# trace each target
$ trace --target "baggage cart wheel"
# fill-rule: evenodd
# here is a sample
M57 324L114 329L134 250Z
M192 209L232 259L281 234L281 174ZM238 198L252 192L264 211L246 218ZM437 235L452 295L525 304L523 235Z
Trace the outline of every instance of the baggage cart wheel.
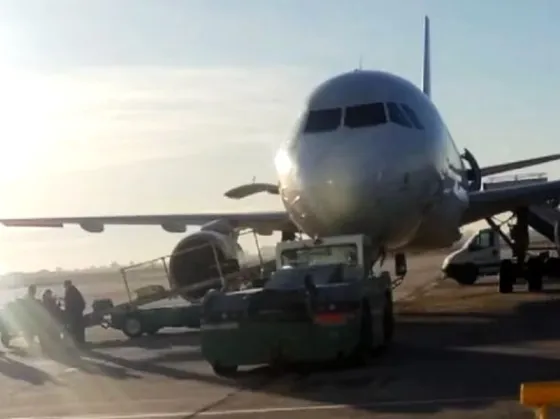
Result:
M138 317L134 315L127 315L124 320L122 330L125 335L130 338L140 337L144 332L143 328L142 323Z
M230 377L235 375L238 369L238 366L227 366L216 363L216 364L211 365L216 375L222 376L225 377Z

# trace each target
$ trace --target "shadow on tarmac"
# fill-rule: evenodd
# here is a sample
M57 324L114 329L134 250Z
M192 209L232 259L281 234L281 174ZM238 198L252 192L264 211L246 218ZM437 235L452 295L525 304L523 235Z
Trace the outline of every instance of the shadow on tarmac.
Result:
M490 313L482 307L474 308L469 313L468 308L455 309L453 301L438 310L414 311L413 306L399 311L395 341L392 348L365 368L351 370L322 366L279 373L267 368L258 368L242 372L234 379L225 379L208 372L189 371L187 367L178 368L168 365L186 361L201 362L199 349L182 352L157 354L148 360L127 360L96 349L119 346L116 342L93 345L81 354L91 359L83 364L95 362L97 372L123 379L138 378L143 374L158 375L177 380L194 380L210 384L228 385L262 394L266 393L297 398L312 403L344 404L368 411L382 413L435 413L445 409L476 409L494 404L493 398L517 398L520 382L560 379L560 352L555 342L560 339L560 331L555 320L560 311L560 292L555 290L534 298L525 295L515 307L499 312ZM196 346L199 339L195 332L180 335L164 336L149 342L128 341L123 344L151 348L174 346ZM411 400L434 400L434 403L404 403ZM512 299L516 295L500 297ZM486 294L495 292L493 287Z

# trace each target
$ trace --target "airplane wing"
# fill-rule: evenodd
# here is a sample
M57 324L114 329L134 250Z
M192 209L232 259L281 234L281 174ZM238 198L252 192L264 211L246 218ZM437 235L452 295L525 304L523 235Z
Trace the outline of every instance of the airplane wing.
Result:
M129 215L78 217L30 218L14 219L0 219L0 224L9 227L30 227L59 228L73 224L78 225L86 231L94 233L103 232L105 225L159 225L167 232L185 232L187 226L201 226L214 221L225 221L234 229L250 228L256 230L259 234L268 235L275 231L284 231L297 232L296 228L285 211L272 211L268 212L240 213L218 213L182 214Z
M536 204L542 203L548 200L560 197L560 180L549 182L519 186L514 186L474 192L469 193L469 206L462 219L462 225L468 224L497 214L513 210L518 207L528 206Z
M560 159L560 154L551 154L551 155L510 162L481 168L481 176L483 177L509 171L541 164L554 161Z

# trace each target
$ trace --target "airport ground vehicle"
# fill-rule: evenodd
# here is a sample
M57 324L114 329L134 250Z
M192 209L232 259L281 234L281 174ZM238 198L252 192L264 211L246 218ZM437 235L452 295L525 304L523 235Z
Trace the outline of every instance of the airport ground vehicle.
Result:
M499 292L510 293L518 277L526 279L530 291L541 291L543 284L543 277L549 276L560 277L560 243L559 236L560 214L558 207L558 199L542 204L521 208L514 210L510 219L500 223L490 218L486 220L491 227L482 229L472 236L457 250L447 256L442 265L442 270L446 276L455 279L458 283L472 286L480 276L499 275ZM526 184L544 183L548 180L545 174L529 174L510 177L502 177L492 179L484 184L484 189L504 188ZM530 227L551 243L546 246L530 246ZM503 225L509 223L509 228L504 231ZM556 255L550 253L554 251Z
M162 301L156 301L148 304L137 306L130 304L123 304L102 311L102 315L100 319L88 324L93 325L98 324L106 328L112 328L120 330L130 338L138 337L144 334L153 335L163 328L200 328L200 304L194 303L189 303L178 297L173 297Z
M392 288L390 276L387 270L376 276L372 271L371 250L367 237L360 235L329 237L321 239L279 243L276 250L277 269L262 286L233 292L210 291L202 302L201 339L202 354L218 375L228 375L234 373L240 365L275 364L308 361L319 361L343 359L362 359L372 350L385 347L391 340L394 326Z
M179 297L174 290L167 290L162 286L151 285L136 290L137 298L130 298L127 302L115 305L111 299L103 299L95 300L92 305L92 311L86 315L86 323L88 327L100 325L105 328L113 328L121 331L131 339L145 334L154 335L162 328L175 327L198 328L200 324L200 305L195 302L191 303ZM123 281L127 284L126 276L123 276Z
M215 264L216 276L194 284L181 287L175 285L183 282L172 279L167 268L170 255L129 266L121 269L121 273L125 289L128 296L128 301L115 305L111 299L100 299L93 302L91 312L86 315L86 325L91 326L101 325L106 328L112 328L120 330L131 339L145 334L152 335L164 328L199 328L201 308L199 295L204 295L209 289L219 288L237 289L243 281L255 278L272 269L275 265L274 261L265 263L261 258L257 264L249 264L232 269L224 269L224 265L216 257ZM166 283L170 288L154 284L141 287L135 291L136 297L132 297L131 285L137 279ZM185 252L198 251L196 247Z
M517 266L513 253L500 236L498 232L491 228L485 228L479 230L474 234L458 249L448 255L443 261L442 270L447 277L452 278L464 285L472 285L481 277L498 275L500 271L500 266L503 261L510 260ZM551 251L555 251L554 246L533 246L528 249L530 257L539 257L545 261L543 275L548 276L560 276L560 259L556 256L551 256ZM522 277L524 272L517 272L518 277Z

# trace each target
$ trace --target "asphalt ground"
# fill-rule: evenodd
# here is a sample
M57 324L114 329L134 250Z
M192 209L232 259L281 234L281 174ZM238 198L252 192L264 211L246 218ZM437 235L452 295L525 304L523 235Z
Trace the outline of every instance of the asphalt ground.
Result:
M95 328L88 330L89 347L81 351L73 349L50 356L43 355L37 348L6 350L0 358L0 418L70 418L109 419L176 418L202 416L246 418L276 417L305 418L434 417L439 418L532 417L532 412L518 404L519 384L524 381L560 379L560 332L556 321L560 308L560 286L548 283L546 292L531 295L521 284L513 295L498 295L496 280L489 279L471 287L461 287L448 280L440 280L439 268L444 254L410 257L408 278L395 292L398 313L395 343L389 351L373 361L368 367L357 370L339 369L273 374L265 368L243 370L236 379L218 378L201 358L198 346L198 332L165 331L156 337L128 340L118 331ZM107 296L118 300L126 298L121 284L112 277L87 284L74 279L89 299ZM150 279L139 279L132 285L136 288L147 284Z

